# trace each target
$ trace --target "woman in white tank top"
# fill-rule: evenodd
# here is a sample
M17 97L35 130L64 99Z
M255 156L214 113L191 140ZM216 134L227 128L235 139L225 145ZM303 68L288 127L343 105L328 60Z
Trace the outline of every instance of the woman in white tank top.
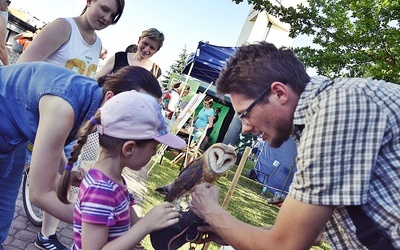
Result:
M66 67L78 73L92 78L96 72L102 47L102 43L95 31L104 29L110 25L117 23L121 16L125 5L125 0L87 0L86 5L80 16L74 17L56 19L45 27L35 38L26 50L22 53L17 62L18 63L38 61L44 61L61 66ZM59 220L47 213L43 213L43 221L41 233L39 233L35 242L36 246L42 249L66 249L58 240L55 235ZM68 155L72 151L72 147L75 143L75 141L65 147L64 152ZM26 165L30 165L30 158L28 155Z

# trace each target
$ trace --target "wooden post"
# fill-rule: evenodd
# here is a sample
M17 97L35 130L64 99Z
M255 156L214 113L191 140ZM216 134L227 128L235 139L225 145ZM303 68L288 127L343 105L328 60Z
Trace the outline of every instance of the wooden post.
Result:
M227 193L223 202L222 206L225 210L228 207L230 199L239 179L244 167L248 157L251 151L251 149L250 147L246 147L242 156L241 160L235 173L234 177L232 181L229 189ZM203 250L208 250L209 247L211 243L210 242L206 242L204 246Z
M229 189L227 193L223 202L222 206L225 210L227 208L231 197L234 190L240 177L246 162L249 155L251 151L251 149L250 147L246 147L243 154L240 162L234 176Z

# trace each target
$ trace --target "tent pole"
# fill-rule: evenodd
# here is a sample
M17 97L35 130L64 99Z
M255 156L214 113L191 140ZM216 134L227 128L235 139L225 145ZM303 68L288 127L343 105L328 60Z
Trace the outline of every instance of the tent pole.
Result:
M185 82L185 85L187 83L190 75L193 69L194 65L194 60L191 64L190 68L187 75Z
M251 149L250 147L246 147L244 151L243 156L241 160L235 173L228 191L227 192L224 200L222 205L220 206L226 210L229 204L231 196L232 196L233 192L235 189L242 172L247 160L247 158L250 154L251 153ZM203 248L204 250L208 250L210 246L210 242L206 242Z
M213 85L213 82L214 81L210 82L208 86L204 92L204 94L207 93L207 92L212 85Z
M244 151L243 156L240 162L233 178L229 189L226 195L222 205L222 208L227 209L228 205L229 205L230 199L236 187L238 181L240 177L244 167L251 152L251 148L247 146Z

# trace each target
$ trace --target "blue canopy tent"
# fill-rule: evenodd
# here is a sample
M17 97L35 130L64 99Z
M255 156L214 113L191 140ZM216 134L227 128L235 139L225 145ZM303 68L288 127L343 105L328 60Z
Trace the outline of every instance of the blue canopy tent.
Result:
M203 93L207 90L207 95L214 97L214 101L218 100L219 98L216 93L216 89L215 85L209 85L215 83L221 70L226 64L229 58L238 49L235 47L228 47L212 45L208 43L200 42L195 52L189 55L182 73L197 79L201 81L198 91ZM235 114L232 108L229 96L224 97L225 104L218 103L218 106L222 108L219 121L216 127L218 132L211 135L213 141L220 142L223 140L227 132ZM238 135L239 130L234 132Z
M293 179L293 176L296 171L295 161L297 154L297 149L295 141L291 138L289 138L278 148L274 148L269 145L267 140L264 144L264 146L256 164L255 163L254 169L256 173L256 178L259 182L263 184L265 188L275 196L285 196Z
M184 69L182 73L203 81L209 83L214 83L218 77L221 70L225 65L230 56L238 49L235 47L224 47L208 44L210 43L199 42L196 52L191 54L188 58Z

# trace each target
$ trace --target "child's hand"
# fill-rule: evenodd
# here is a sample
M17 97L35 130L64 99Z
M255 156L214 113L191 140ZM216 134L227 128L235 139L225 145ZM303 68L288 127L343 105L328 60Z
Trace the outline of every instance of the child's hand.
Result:
M71 171L71 185L74 186L79 187L82 180L85 174L85 173L81 168L80 171L74 171L76 170Z
M165 202L161 204L154 207L147 213L145 217L142 218L142 220L146 220L148 227L149 225L150 232L164 228L172 225L177 223L179 220L179 212L176 211L171 203Z
M140 242L132 249L135 250L144 250L144 248Z

